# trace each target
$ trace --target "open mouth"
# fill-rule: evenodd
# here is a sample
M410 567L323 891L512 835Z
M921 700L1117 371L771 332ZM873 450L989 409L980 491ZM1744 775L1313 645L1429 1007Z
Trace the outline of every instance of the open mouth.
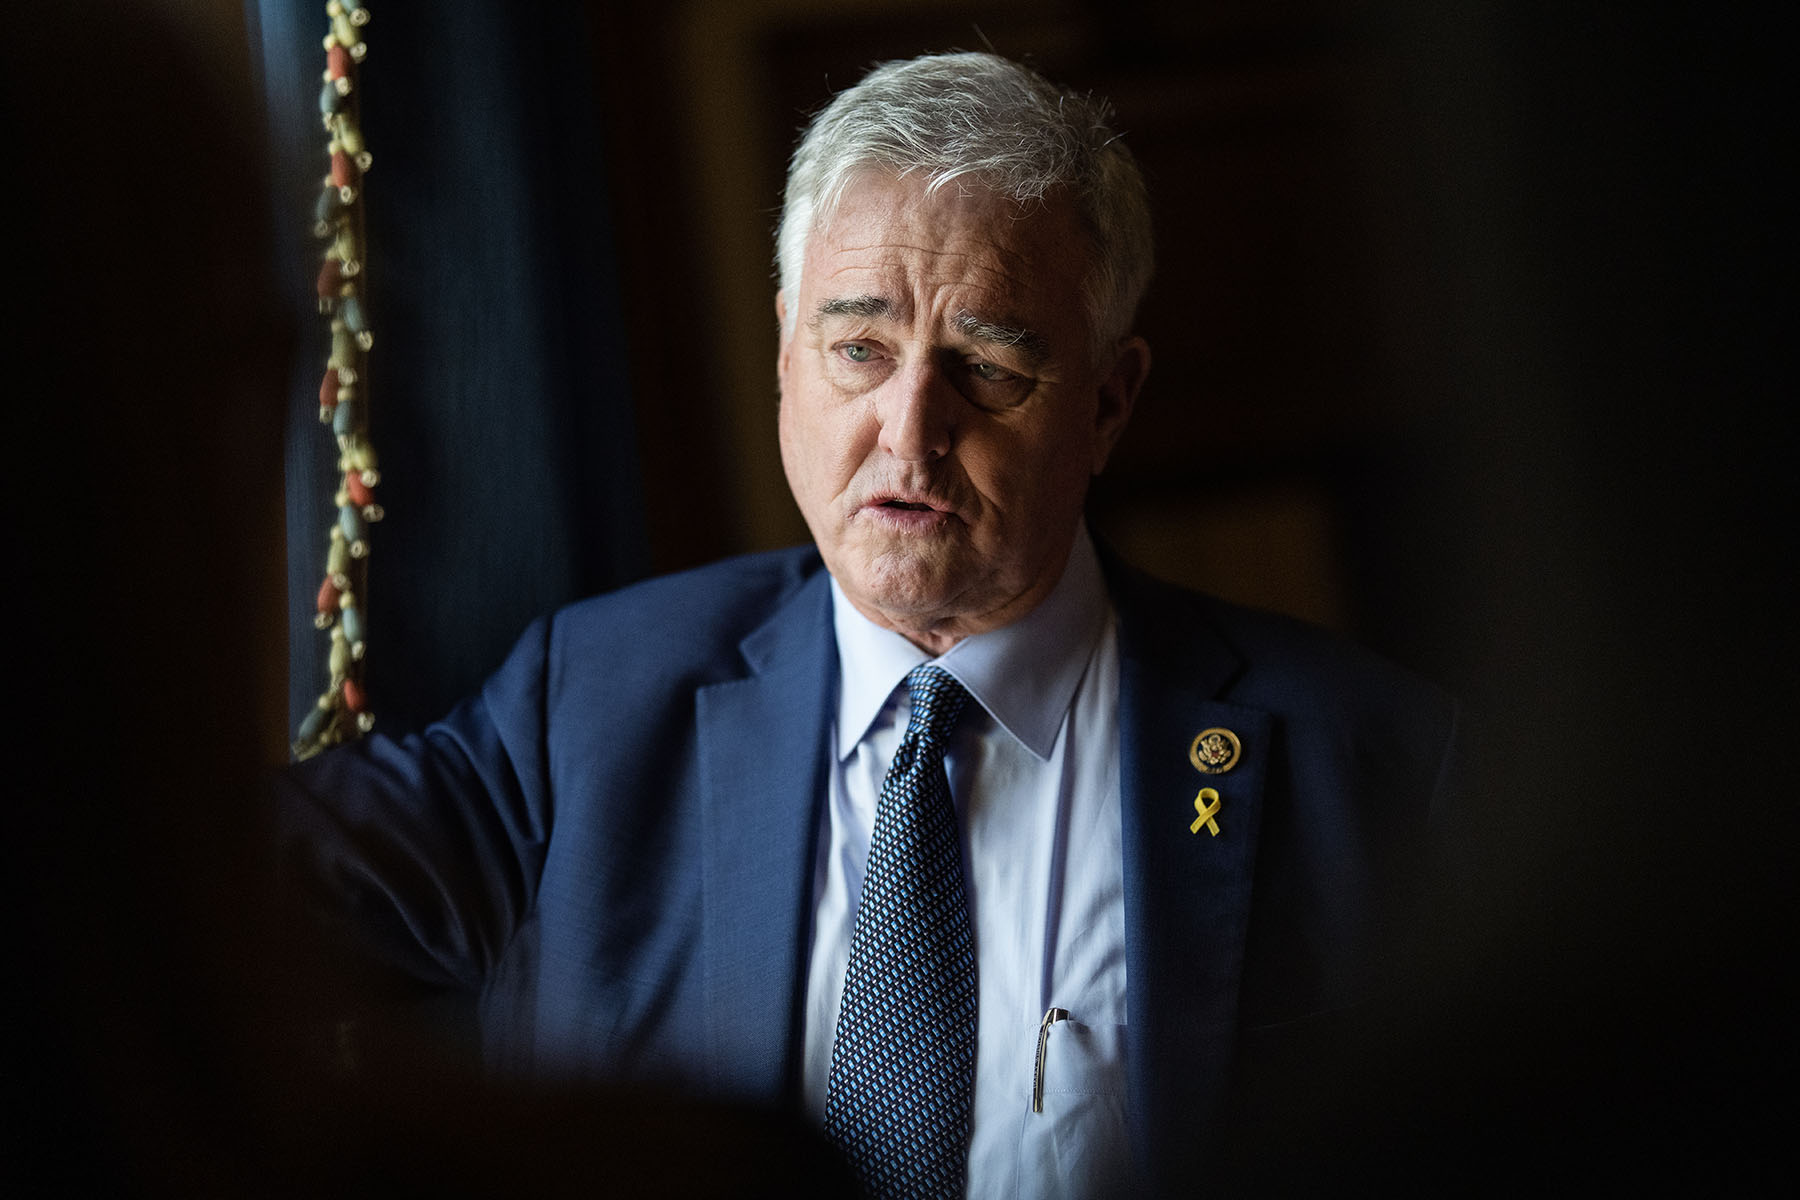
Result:
M892 530L919 532L939 530L957 519L954 510L947 505L934 504L929 500L911 499L899 496L892 496L885 498L869 497L863 512L880 522L880 527Z

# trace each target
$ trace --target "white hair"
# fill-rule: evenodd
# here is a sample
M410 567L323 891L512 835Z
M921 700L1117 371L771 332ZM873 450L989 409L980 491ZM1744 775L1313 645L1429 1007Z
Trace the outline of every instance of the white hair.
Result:
M792 154L776 241L777 271L787 302L786 333L793 331L806 243L813 232L829 219L848 184L873 167L901 177L922 172L931 193L964 176L1021 204L1043 203L1053 192L1068 196L1093 245L1084 298L1097 354L1128 333L1153 269L1154 250L1147 196L1136 161L1110 126L1111 108L1103 99L1063 91L1026 67L988 53L951 53L882 64L831 101L812 121Z

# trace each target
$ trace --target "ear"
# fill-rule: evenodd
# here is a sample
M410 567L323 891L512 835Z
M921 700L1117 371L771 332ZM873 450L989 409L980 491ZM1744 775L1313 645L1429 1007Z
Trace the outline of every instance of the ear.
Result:
M1100 474L1128 421L1151 365L1151 356L1148 344L1142 337L1132 336L1121 340L1116 348L1113 363L1100 382L1094 443L1094 456L1091 468L1093 475Z
M791 339L787 336L786 303L784 291L778 289L775 295L775 311L777 319L778 349L777 367L778 379L784 383L788 371L791 352Z

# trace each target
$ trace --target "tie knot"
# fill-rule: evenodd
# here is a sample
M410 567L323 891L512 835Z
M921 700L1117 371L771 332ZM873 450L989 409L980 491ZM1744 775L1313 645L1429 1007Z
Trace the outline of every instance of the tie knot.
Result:
M906 679L911 699L911 715L904 742L937 746L943 745L970 695L954 677L940 667L925 663L911 671Z

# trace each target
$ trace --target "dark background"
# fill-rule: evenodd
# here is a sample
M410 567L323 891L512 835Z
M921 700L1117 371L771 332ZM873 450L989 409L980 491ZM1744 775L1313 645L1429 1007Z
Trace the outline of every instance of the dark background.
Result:
M785 149L807 113L876 59L987 42L1069 84L1108 93L1153 185L1162 256L1143 321L1158 358L1135 424L1093 500L1096 528L1155 572L1333 625L1448 686L1467 706L1467 784L1450 836L1455 854L1405 998L1247 1150L1244 1191L1403 1182L1581 1187L1612 1179L1730 1189L1772 1179L1790 1118L1792 906L1789 749L1793 663L1785 212L1778 214L1780 44L1747 5L1479 3L750 4L455 6L396 1L376 7L365 74L376 436L385 472L370 580L370 692L384 729L414 728L478 682L530 617L582 592L803 536L775 458L770 240ZM309 613L329 514L329 444L310 412L324 353L305 229L323 153L314 118L323 18L313 5L218 3L164 19L34 11L37 53L8 77L6 100L32 175L8 323L14 360L62 372L29 402L9 488L26 714L11 727L23 825L8 851L27 987L17 1087L38 1103L26 1136L67 1179L221 1191L305 1146L308 1089L287 1073L291 933L260 906L241 798L254 765L280 756L281 668L291 659L290 708L323 686L323 641L304 620L280 650L276 462L286 427L290 603ZM401 1140L491 1161L429 1104Z

